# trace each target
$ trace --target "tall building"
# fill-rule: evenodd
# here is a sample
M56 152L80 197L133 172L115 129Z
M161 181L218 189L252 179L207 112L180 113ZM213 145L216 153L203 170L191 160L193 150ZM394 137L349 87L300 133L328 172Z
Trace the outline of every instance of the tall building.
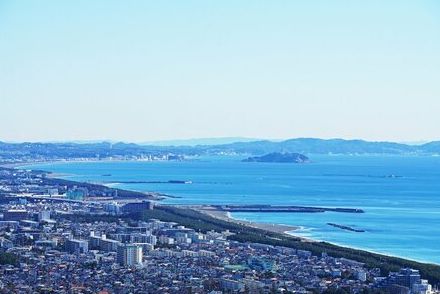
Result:
M408 268L403 268L398 272L391 272L385 280L384 278L382 287L388 289L392 293L400 293L423 294L429 294L432 288L430 284L426 280L422 280L419 271L414 269Z
M110 202L112 203L108 203L104 204L103 208L104 210L105 211L113 215L116 215L120 213L120 205L119 205L115 202Z
M154 207L154 203L151 201L141 201L143 202L129 203L125 204L122 208L122 211L125 213L138 213L147 210L152 210Z
M396 284L407 287L412 290L413 285L416 284L420 284L421 282L421 277L418 270L416 270L408 268L404 268L400 270L400 272L395 275L395 278Z
M40 211L38 214L38 221L45 221L50 220L50 211Z
M11 210L4 211L3 214L3 220L6 221L18 221L26 219L28 219L28 213L26 210L18 209L9 209Z
M84 253L88 252L88 241L84 240L81 240L71 239L66 241L65 246L66 251L71 252L69 253L77 254Z
M47 194L52 197L53 196L59 195L59 190L56 188L50 188L47 190Z
M143 252L142 247L141 245L129 244L122 244L118 246L117 255L117 262L122 266L133 266L142 264Z
M411 290L412 290L412 293L417 294L430 294L432 291L432 287L428 282L427 280L421 280L421 283L419 284L414 284Z
M83 187L76 187L76 186L71 189L68 190L66 194L66 197L71 200L84 200L84 198L88 196L88 189Z
M118 248L121 243L117 240L109 239L107 239L107 237L104 233L100 236L96 236L93 230L90 234L89 241L89 245L91 249L97 249L108 252L115 252L119 249Z

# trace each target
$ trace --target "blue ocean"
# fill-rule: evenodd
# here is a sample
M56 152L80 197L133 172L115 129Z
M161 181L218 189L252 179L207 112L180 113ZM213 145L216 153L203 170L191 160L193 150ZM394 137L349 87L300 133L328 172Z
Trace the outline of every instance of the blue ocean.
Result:
M55 163L36 165L31 167L63 174L64 178L81 181L106 182L117 187L141 191L154 191L181 197L165 199L163 203L176 204L265 204L362 208L366 213L357 214L329 212L321 213L234 213L231 217L251 221L294 225L301 227L292 234L401 257L440 264L440 157L422 156L361 156L311 155L312 162L307 164L251 163L241 162L242 157L204 157L186 161L140 162L132 161ZM365 232L353 232L330 226L326 223L335 223L365 230ZM127 184L122 181L157 181L162 183ZM189 184L177 184L165 183L170 180L183 180L193 182Z

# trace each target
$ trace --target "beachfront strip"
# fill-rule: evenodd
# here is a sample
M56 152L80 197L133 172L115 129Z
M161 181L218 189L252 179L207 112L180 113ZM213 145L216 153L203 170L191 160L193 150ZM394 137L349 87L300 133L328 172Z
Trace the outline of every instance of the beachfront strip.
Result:
M309 251L252 243L243 243L226 240L231 233L210 231L201 233L172 222L165 222L154 219L142 221L109 214L106 204L67 202L29 201L21 197L1 205L0 238L1 255L0 276L0 293L226 293L299 293L343 291L349 293L369 293L383 291L391 293L434 293L426 280L421 280L418 271L403 268L399 273L392 273L387 277L380 277L379 269L367 269L362 263L342 258L334 258L326 255L314 256ZM131 209L136 210L143 206L130 205Z

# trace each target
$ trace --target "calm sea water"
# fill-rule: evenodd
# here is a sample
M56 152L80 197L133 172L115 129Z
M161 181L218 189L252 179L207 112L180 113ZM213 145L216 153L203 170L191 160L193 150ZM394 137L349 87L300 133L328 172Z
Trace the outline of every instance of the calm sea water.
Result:
M114 184L118 187L142 191L155 191L182 197L166 199L164 203L181 204L261 204L298 205L363 208L366 213L362 214L334 213L234 213L232 217L259 222L287 224L301 226L294 234L368 250L440 264L440 157L366 156L322 156L311 156L313 162L309 164L243 163L239 157L218 158L213 157L181 162L95 162L46 164L31 167L49 170L57 173L70 174L65 177L73 180L94 182L191 180L193 184ZM336 223L362 229L367 232L361 233L352 232L328 226L328 222Z

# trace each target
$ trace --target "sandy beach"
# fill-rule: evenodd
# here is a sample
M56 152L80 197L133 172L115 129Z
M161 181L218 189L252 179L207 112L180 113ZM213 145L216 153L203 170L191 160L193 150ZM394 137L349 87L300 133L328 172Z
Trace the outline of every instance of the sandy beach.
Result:
M195 207L189 207L200 212L221 220L235 223L256 228L272 232L281 233L285 233L293 231L299 229L299 227L279 224L261 223L239 220L232 218L228 212L218 210L212 207L208 206L199 206Z

